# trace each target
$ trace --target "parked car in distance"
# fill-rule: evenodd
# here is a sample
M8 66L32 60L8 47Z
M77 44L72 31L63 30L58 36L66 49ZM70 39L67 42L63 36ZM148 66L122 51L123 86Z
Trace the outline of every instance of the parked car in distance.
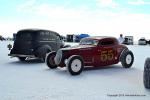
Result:
M138 42L139 45L147 45L147 40L143 37L139 39Z
M64 44L59 34L53 31L40 29L22 29L24 30L19 30L16 35L16 39L15 39L13 47L8 55L12 57L16 57L20 59L19 60L23 61L27 59L25 58L39 58L43 60L45 60L46 54L47 53L51 52L52 51L56 51L64 46Z
M123 67L126 68L130 68L132 65L134 60L134 56L133 54L125 45L119 44L117 39L113 37L88 37L81 40L79 45L67 48L63 48L58 50L56 54L56 52L52 52L48 54L47 53L46 61L45 61L48 67L52 69L54 68L61 67L67 67L67 68L71 75L77 75L81 73L84 68L84 67L89 66L97 67L106 66L119 63L120 62L121 62Z
M147 58L145 61L144 67L143 80L145 88L150 89L150 58Z
M125 35L123 44L129 45L133 45L133 36L126 36Z
M150 40L147 40L147 44L149 44L150 46Z

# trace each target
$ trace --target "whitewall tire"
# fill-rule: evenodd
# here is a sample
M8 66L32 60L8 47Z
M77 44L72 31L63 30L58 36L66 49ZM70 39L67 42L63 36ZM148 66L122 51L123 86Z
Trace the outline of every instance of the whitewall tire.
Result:
M77 55L75 55L71 56L68 60L67 65L68 70L71 75L78 75L82 72L84 67L84 63L82 57L81 57Z

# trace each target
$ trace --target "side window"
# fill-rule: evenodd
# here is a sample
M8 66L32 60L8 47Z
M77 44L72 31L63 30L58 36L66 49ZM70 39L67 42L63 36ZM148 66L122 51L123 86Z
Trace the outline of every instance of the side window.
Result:
M38 38L40 39L38 40L43 40L44 36L44 32L39 32L39 34L40 34Z
M38 38L39 40L46 41L56 41L57 39L57 37L55 33L53 32L46 31L42 31L41 33L40 31L40 34Z
M107 46L114 45L114 41L110 40L106 40L108 41L103 41L99 44L102 46L106 46L109 45Z
M49 40L51 41L55 41L56 39L56 35L52 32L50 32Z

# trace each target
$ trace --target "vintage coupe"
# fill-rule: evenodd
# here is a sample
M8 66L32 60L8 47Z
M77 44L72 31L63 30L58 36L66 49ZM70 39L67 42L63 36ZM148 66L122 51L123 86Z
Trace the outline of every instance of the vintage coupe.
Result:
M46 62L47 66L52 69L54 68L61 67L67 67L69 72L73 75L77 75L81 73L84 68L84 67L89 66L98 67L102 66L106 66L119 63L120 62L121 62L123 67L126 68L130 68L132 65L134 60L134 56L133 54L125 45L119 44L117 39L113 37L108 37L104 36L106 37L89 37L85 38L80 41L79 45L67 48L59 49L57 52L57 54L55 51L48 54L47 53Z

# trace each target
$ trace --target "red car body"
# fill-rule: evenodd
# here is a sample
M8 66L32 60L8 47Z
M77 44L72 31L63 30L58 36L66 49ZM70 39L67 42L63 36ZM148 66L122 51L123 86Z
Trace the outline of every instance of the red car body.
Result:
M59 53L61 49L62 53L62 57L60 62L56 64L60 67L64 67L66 66L65 61L67 59L71 56L74 55L79 55L83 58L84 62L84 66L96 66L94 67L105 66L115 64L117 64L120 60L120 56L123 50L128 49L125 45L119 44L117 39L112 37L87 37L89 38L85 38L84 40L86 39L90 40L94 40L98 41L98 44L97 45L93 45L89 44L90 45L84 44L86 45L82 44L79 44L79 45L67 48L60 49L59 51Z
M69 72L73 75L77 75L80 74L85 66L92 66L96 67L112 65L112 64L116 64L121 61L122 65L126 68L130 68L133 63L134 59L133 53L130 51L128 49L125 45L119 44L118 40L116 38L112 37L88 37L81 40L79 45L67 48L63 48L58 50L56 54L56 52L52 52L47 55L46 62L49 68L56 68L57 66L62 67L68 67Z

